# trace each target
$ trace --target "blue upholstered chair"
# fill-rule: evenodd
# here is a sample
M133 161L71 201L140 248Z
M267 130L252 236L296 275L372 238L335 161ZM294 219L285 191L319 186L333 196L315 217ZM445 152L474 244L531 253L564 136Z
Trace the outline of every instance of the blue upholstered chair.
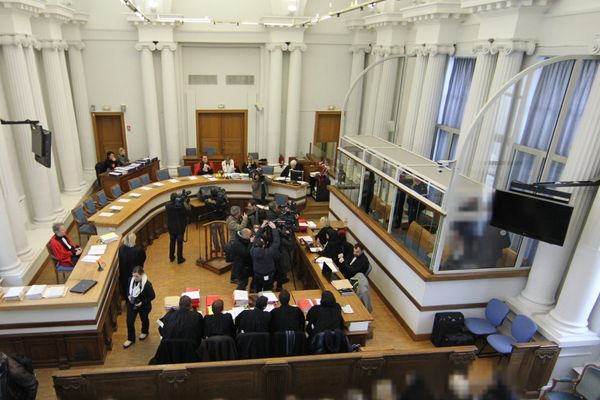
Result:
M280 208L286 205L288 201L288 196L283 194L274 194L274 200Z
M151 183L152 182L150 178L149 174L144 174L139 177L141 181L142 185L147 185Z
M142 182L141 182L140 178L133 178L129 180L128 183L130 190L133 190L138 188L142 186Z
M215 154L216 152L214 147L205 147L204 146L203 151L207 156L211 156Z
M197 149L195 148L186 148L185 153L186 156L196 156L197 154Z
M166 169L162 169L157 171L157 177L159 181L169 180L170 179L170 175L168 170Z
M82 243L82 239L81 241L82 234L87 236L96 235L97 233L96 227L88 221L86 216L82 207L77 207L72 210L72 214L78 228L79 240L80 246Z
M182 167L178 167L178 176L181 177L191 176L192 174L192 170L190 166L184 166Z
M106 206L110 203L106 194L103 190L101 190L95 194L96 200L97 203L100 208L104 208Z
M253 160L258 161L259 159L259 153L257 152L251 152L247 154L253 158Z
M501 355L510 355L512 352L512 343L525 343L530 341L537 330L537 326L531 319L524 315L519 314L512 321L511 336L499 334L495 334L487 336L487 343Z
M111 194L114 199L115 199L123 195L123 191L122 191L120 186L118 185L113 185L110 189Z
M60 264L58 260L53 253L51 248L50 246L50 242L48 242L46 246L49 254L54 264L54 267L56 279L56 283L59 284L60 282L59 278L59 274L61 274L64 282L66 281L66 276L71 273L74 268L75 267L60 265Z
M466 318L464 322L467 329L476 336L485 336L497 333L497 327L499 327L509 313L509 307L499 299L493 298L487 304L485 312L485 318Z
M97 211L96 203L95 202L91 197L83 201L83 206L86 213L90 216L96 213Z
M266 165L261 167L263 174L268 175L273 175L274 171L274 168L275 167Z
M585 366L580 376L576 379L565 378L557 379L553 379L552 386L546 390L545 390L540 399L551 400L590 400L600 398L600 366L590 364ZM556 387L560 383L564 383L569 385L570 389L569 391L555 391Z

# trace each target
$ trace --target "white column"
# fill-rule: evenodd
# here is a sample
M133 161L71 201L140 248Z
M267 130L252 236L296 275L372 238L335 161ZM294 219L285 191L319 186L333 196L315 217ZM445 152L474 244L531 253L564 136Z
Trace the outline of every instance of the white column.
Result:
M419 112L419 107L424 80L427 67L427 63L428 59L423 45L418 45L409 49L409 54L417 56L416 57L411 87L409 95L411 100L409 102L402 135L401 146L408 150L412 150L414 142L415 130Z
M429 158L431 154L435 133L435 128L437 121L445 77L447 60L447 55L452 55L454 52L454 45L427 45L426 50L429 55L419 106L417 121L415 128L414 139L412 151L425 157Z
M599 296L592 310L591 315L588 321L589 321L589 329L594 332L595 332L600 335L600 296Z
M80 151L78 141L69 117L69 110L68 103L66 99L71 94L65 92L65 86L63 82L63 77L60 59L63 44L58 41L42 41L42 55L43 61L50 107L53 131L53 146L56 146L58 157L60 174L63 185L63 189L67 192L78 192L81 188L81 163L77 162Z
M302 52L306 50L306 45L299 43L294 43L289 46L290 56L288 78L286 129L285 154L286 158L290 156L298 156L298 141L300 133L299 129L300 117L301 84L302 62Z
M390 133L388 129L388 122L390 121L392 114L397 77L398 65L398 58L383 62L381 70L377 100L374 116L373 135L381 138L385 140L389 140ZM382 59L398 53L400 49L396 47L387 47L383 49Z
M79 135L79 142L81 151L83 170L91 172L95 172L94 168L97 160L96 149L88 98L86 83L86 79L82 55L82 51L85 47L83 42L78 41L76 42L69 42L68 53L68 57L75 110L76 121Z
M2 276L16 270L21 266L21 262L18 258L14 243L13 232L14 227L8 215L8 204L5 200L5 196L9 198L10 194L5 194L0 190L0 276ZM0 181L0 189L2 188L1 183Z
M9 141L13 140L13 133L9 126L5 125L0 125L0 194L5 193L7 209L12 211L8 215L10 222L10 230L12 230L13 241L18 257L24 260L30 259L33 255L32 250L28 242L26 231L27 218L24 209L19 203L19 198L16 180L20 179L18 168L11 164L9 156ZM0 114L8 113L8 109L5 100L3 84L0 78Z
M148 144L148 155L153 156L162 157L161 141L159 125L159 114L154 65L152 52L157 48L153 43L137 43L136 50L140 51L142 84L143 92L145 125Z
M340 135L344 134L349 135L355 135L359 134L360 126L361 111L363 90L364 84L366 77L363 77L359 83L354 88L348 101L346 110L345 111L345 132L340 132ZM356 78L365 68L365 53L370 52L370 46L353 46L349 49L352 54L352 62L350 84L352 84Z
M276 163L280 154L281 130L281 114L282 92L282 51L288 49L285 44L274 43L267 45L267 50L270 51L269 88L268 109L267 138L267 158L270 163Z
M66 60L66 51L68 47L66 43L62 42L58 52L59 58L60 66L64 89L68 120L71 127L71 131L70 137L76 150L75 155L75 164L77 167L77 172L79 183L82 188L85 184L85 181L83 177L83 167L82 156L77 123L75 115L75 110L73 98ZM96 160L96 156L94 156L94 161Z
M367 81L366 89L367 93L367 100L363 105L363 109L361 121L361 133L369 136L374 135L374 123L379 87L382 65L380 64L373 68L368 72L366 77ZM370 57L371 59L370 66L382 59L382 46L376 46L373 50Z
M176 87L174 57L174 53L177 47L176 43L160 43L156 48L161 51L162 84L163 94L163 104L164 114L165 134L167 146L167 166L172 174L176 173L176 169L180 164L181 153L179 140Z
M31 148L31 137L30 126L20 125L13 128L19 163L26 191L26 196L29 203L31 216L34 223L45 225L51 223L54 218L53 204L47 200L50 189L48 182L46 169L35 161ZM33 101L31 87L27 71L27 66L22 44L27 39L17 35L0 35L0 42L3 46L3 58L6 81L7 97L12 119L17 120L31 119L35 117L35 106Z
M464 136L469 128L475 117L487 100L489 93L495 65L495 56L491 54L491 44L488 40L474 44L473 53L476 54L476 62L474 70L473 77L466 104L460 128L461 132L459 139L458 146L455 154L461 154L461 149L464 142ZM470 141L467 152L467 158L471 158L474 141ZM474 136L479 131L473 131Z
M44 102L44 99L39 77L39 72L36 58L34 50L35 45L39 51L39 43L32 40L28 46L24 48L29 76L36 113L35 119L39 120L41 125L46 129L50 129L48 123ZM62 206L56 166L54 162L51 162L51 169L46 169L50 190L49 196L55 213L58 217L63 216L66 212Z
M596 189L586 188L578 188L572 192L571 204L574 208L564 245L558 246L540 242L528 278L526 286L522 292L517 298L517 305L519 302L528 313L547 311L554 303L556 293L570 259L576 246L581 246L577 242ZM592 179L600 174L600 115L600 74L596 74L587 104L575 135L568 159L560 178L567 181ZM593 222L598 223L587 216L588 226ZM596 197L596 204L600 200Z
M483 182L487 179L489 165L492 155L492 150L497 132L497 126L499 123L503 125L508 115L500 115L501 107L501 102L499 99L486 113L483 119L477 140L473 144L475 150L473 154L469 176L477 182ZM535 44L528 41L509 40L505 41L495 41L492 45L492 52L499 52L493 79L491 84L489 96L493 96L505 83L520 71L522 63L524 52L531 54L535 48Z

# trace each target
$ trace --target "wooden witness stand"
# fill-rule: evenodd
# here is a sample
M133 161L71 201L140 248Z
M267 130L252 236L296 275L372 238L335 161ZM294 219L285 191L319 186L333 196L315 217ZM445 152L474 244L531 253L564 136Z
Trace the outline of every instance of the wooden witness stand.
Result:
M202 225L204 232L204 236L203 240L199 235L198 242L199 248L205 250L200 252L200 257L197 259L196 264L209 270L219 275L229 271L231 268L231 263L226 261L225 256L225 246L230 240L228 228L225 221L213 221ZM214 231L217 236L216 230L221 232L221 236L217 237L223 239L223 241L219 247L214 245L212 233ZM202 240L204 243L204 247L202 247Z

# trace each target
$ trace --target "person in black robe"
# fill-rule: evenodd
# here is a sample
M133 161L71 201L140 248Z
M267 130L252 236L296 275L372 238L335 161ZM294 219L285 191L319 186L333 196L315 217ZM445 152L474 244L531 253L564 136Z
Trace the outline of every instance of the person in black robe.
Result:
M267 298L264 296L260 296L256 301L255 308L250 310L245 310L238 315L235 320L235 324L237 329L237 333L260 332L269 333L271 314L263 310L267 307Z
M282 290L279 295L280 306L271 311L271 317L270 328L271 332L300 331L300 332L304 331L305 321L305 317L301 310L297 307L289 305L290 297L290 293L286 290Z
M184 295L180 297L179 304L179 308L170 310L166 315L161 318L163 325L159 330L163 340L182 340L189 341L195 350L199 346L203 337L203 318L201 314L193 309L190 297Z
M224 303L220 299L213 302L212 307L213 315L207 315L204 319L204 337L219 336L226 336L235 337L235 330L233 318L230 313L223 313Z
M113 151L109 151L108 153L107 151L104 169L105 172L113 170L118 166L118 162L115 154Z
M146 258L146 251L140 246L136 245L136 233L130 233L124 237L123 245L119 249L118 255L119 257L119 276L121 291L123 298L127 299L128 293L128 282L130 277L132 276L133 268L137 266L142 266L143 268Z
M291 160L289 164L283 169L280 175L280 177L286 177L286 178L290 177L291 172L289 171L294 170L296 170L297 162L297 160Z
M306 330L310 338L321 332L328 330L343 330L344 326L342 315L341 307L335 300L333 293L329 291L324 291L322 294L321 301L319 305L314 306L308 311L306 319L307 323Z
M326 231L327 243L323 249L320 253L320 256L331 258L333 260L337 260L339 254L343 252L341 245L339 235L335 229L331 228Z
M342 273L346 279L350 279L360 272L366 276L369 268L369 261L364 252L363 246L358 243L354 245L352 258L348 259L343 256L339 258L340 265L340 269Z

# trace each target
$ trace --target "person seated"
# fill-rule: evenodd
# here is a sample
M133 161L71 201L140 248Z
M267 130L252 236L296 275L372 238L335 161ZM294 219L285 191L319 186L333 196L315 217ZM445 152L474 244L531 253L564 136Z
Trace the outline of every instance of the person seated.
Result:
M226 220L226 224L228 228L230 236L229 235L230 239L234 238L237 232L244 228L248 227L248 216L244 213L242 216L241 208L238 206L232 206L230 210L230 214Z
M319 223L323 226L319 231L315 237L316 241L317 246L322 246L326 245L327 241L326 232L331 228L331 224L329 218L326 216L324 216L320 218Z
M221 163L221 169L223 173L230 174L237 172L241 172L240 171L234 159L230 157L226 157Z
M339 254L343 252L340 241L338 231L330 227L326 232L326 237L327 241L323 249L319 254L324 257L331 258L332 260L336 260Z
M247 162L242 165L242 173L246 173L250 175L258 168L258 166L256 162L251 155L248 155L246 161Z
M268 333L270 328L271 313L264 311L267 305L268 299L264 296L259 296L256 301L254 309L246 310L242 311L235 319L235 324L237 329L237 333L242 333L257 332Z
M196 164L196 166L194 170L194 175L210 175L214 173L214 166L212 162L209 162L208 156L207 155L203 155L200 162Z
M344 330L344 325L341 307L335 300L333 293L329 291L324 291L322 294L321 301L319 305L314 306L308 311L306 319L307 322L306 331L310 338L319 333L328 330Z
M127 156L126 153L125 149L122 147L118 150L117 162L118 166L124 166L129 164L131 162L130 161Z
M118 166L118 162L115 153L112 151L108 151L106 155L105 166L104 170L107 171L113 170Z
M271 311L271 317L270 328L271 332L300 331L304 331L305 321L305 317L301 310L297 307L289 305L290 298L290 294L287 290L283 289L279 295L280 306Z
M290 161L290 162L283 170L280 175L280 177L290 178L291 170L295 170L297 165L297 160L294 159Z
M353 249L353 256L351 260L349 260L342 254L339 255L339 261L340 269L346 279L350 279L360 272L366 276L369 266L369 261L364 253L364 249L362 244L356 243Z
M228 313L223 313L224 305L224 301L220 299L215 301L214 301L211 307L213 314L211 315L207 315L204 319L204 337L219 336L226 336L235 337L235 328L232 316Z
M203 316L192 308L192 302L190 297L185 295L180 297L178 309L172 309L165 314L161 319L163 326L158 328L163 340L182 340L189 341L195 350L199 346L204 336L203 331Z
M55 223L52 227L54 234L50 241L50 248L53 256L57 259L60 266L71 267L75 266L82 252L82 250L80 246L76 244L68 237L65 225L62 223Z

